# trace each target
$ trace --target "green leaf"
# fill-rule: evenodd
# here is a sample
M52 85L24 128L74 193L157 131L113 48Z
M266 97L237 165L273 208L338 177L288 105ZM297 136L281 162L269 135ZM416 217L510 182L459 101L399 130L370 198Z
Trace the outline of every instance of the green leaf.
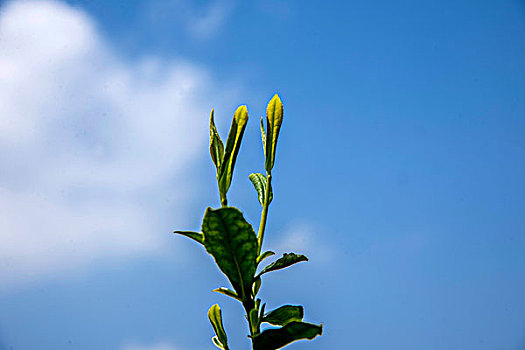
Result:
M256 261L257 263L258 264L265 259L270 256L274 255L276 254L272 251L267 251L265 252L259 256L258 256Z
M219 175L219 171L221 167L221 164L223 160L224 152L224 147L221 139L217 131L214 121L214 109L212 109L210 116L210 152L212 160L215 165L217 170L217 174Z
M221 193L226 194L231 184L236 159L240 148L243 135L248 119L248 114L246 106L239 106L234 115L226 144L224 155L219 174L219 189Z
M266 158L266 137L263 120L263 117L261 117L261 124L260 122L261 133L263 148L263 152Z
M285 268L299 262L304 261L308 261L307 257L303 255L298 255L294 253L285 253L283 256L276 261L265 267L256 277L258 277L268 272L277 270Z
M264 315L261 322L266 322L278 326L283 326L291 322L296 321L302 321L304 314L304 310L302 306L284 305Z
M237 294L237 293L229 289L224 287L219 287L221 288L214 289L213 292L221 293L222 294L228 296L237 300L242 301L240 297Z
M225 349L219 340L217 336L213 336L215 337L212 337L212 340L215 346L216 346L220 349Z
M258 316L258 312L256 308L255 308L251 310L249 314L249 321L251 328L251 334L257 334L258 332L259 323Z
M260 289L262 282L260 278L258 278L254 280L252 288L252 294L254 298L258 293Z
M302 339L313 339L318 335L322 335L322 325L318 325L294 321L281 328L273 329L268 329L253 338L253 350L273 350L281 348L294 341Z
M266 156L265 169L270 173L274 165L277 142L283 118L283 106L281 100L277 94L269 101L267 108L267 120L266 135L265 156Z
M223 326L222 319L222 315L221 310L218 304L214 304L208 311L208 317L217 336L217 340L218 340L223 349L228 350L227 337L226 333Z
M259 319L262 320L264 315L266 303L265 303L260 307L259 314Z
M174 231L174 233L180 234L190 238L194 240L199 243L204 244L204 238L202 233L195 232L191 231Z
M238 209L231 207L225 207L215 210L209 208L206 210L202 226L205 248L214 258L221 271L227 276L236 292L244 302L250 294L256 267L257 251L258 247L255 233L252 227L244 218L242 214Z
M267 180L265 176L263 174L257 173L253 173L249 175L249 178L258 194L258 198L261 205L262 206L264 206L265 197L267 184ZM273 193L271 187L270 188L269 204L271 202L273 198Z

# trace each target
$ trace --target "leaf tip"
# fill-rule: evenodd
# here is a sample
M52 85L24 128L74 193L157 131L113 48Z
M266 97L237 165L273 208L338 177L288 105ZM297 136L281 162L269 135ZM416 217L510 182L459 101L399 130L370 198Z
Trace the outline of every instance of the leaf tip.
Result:
M215 130L214 115L214 108L212 108L210 114L210 123L209 121L210 127L210 132L213 132L214 128Z
M236 112L235 113L235 118L236 118L238 123L241 124L245 124L248 120L248 112L247 107L246 105L242 105L238 107Z

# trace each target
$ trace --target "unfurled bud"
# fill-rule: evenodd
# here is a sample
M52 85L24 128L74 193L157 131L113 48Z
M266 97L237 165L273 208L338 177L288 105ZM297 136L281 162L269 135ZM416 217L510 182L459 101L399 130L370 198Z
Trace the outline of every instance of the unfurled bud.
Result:
M265 164L265 168L267 172L271 172L274 165L277 142L283 118L283 106L281 100L277 94L269 101L267 108L267 118L266 137L263 132L263 137L265 140L265 155L266 159Z
M223 159L224 151L224 147L216 128L214 121L214 109L212 109L210 116L210 152L212 160L217 170L217 175L219 177L221 164Z
M229 189L238 152L239 152L242 139L245 128L248 121L248 116L247 107L245 105L238 107L234 115L234 116L224 151L224 155L220 170L219 181L219 189L221 193L225 195Z
M216 336L212 338L212 340L218 348L228 350L228 342L226 332L225 332L222 320L222 313L220 308L218 304L214 304L209 310L208 313L208 317L211 324L215 332Z
M261 117L260 125L262 141L264 155L266 156L266 136L264 126L264 117Z

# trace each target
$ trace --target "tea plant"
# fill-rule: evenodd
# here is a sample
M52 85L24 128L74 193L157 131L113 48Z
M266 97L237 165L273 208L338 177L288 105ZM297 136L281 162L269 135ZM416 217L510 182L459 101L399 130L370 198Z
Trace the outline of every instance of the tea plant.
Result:
M223 287L213 290L240 301L246 313L253 350L271 350L281 348L294 341L302 339L311 339L322 334L322 326L303 322L303 307L299 305L285 305L269 312L265 312L265 304L257 296L262 284L262 275L288 267L296 263L309 260L306 256L293 253L286 253L280 258L256 272L259 266L266 258L276 254L270 250L262 252L262 248L269 206L273 198L273 193L271 184L278 137L283 119L283 106L279 96L275 95L268 104L266 115L266 129L261 116L261 129L266 175L256 173L249 175L262 207L261 219L257 236L252 227L245 219L239 209L228 206L227 193L231 185L235 164L248 118L247 106L240 106L235 112L225 147L215 127L213 108L210 117L210 151L212 160L216 168L217 183L222 207L218 209L206 208L202 224L202 232L178 231L174 232L188 237L203 245L205 249L214 259L220 270L226 275L234 290ZM220 349L229 350L227 335L223 327L221 309L216 303L208 310L208 317L216 334L211 340ZM263 322L277 327L260 330Z

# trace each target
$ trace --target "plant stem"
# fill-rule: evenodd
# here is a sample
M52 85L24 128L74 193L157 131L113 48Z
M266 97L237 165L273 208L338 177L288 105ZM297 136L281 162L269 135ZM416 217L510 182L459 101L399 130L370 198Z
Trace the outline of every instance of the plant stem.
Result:
M227 205L227 199L226 194L223 194L219 189L220 195L220 199L222 208L223 207L227 207L228 203Z
M261 215L261 219L257 240L258 238L258 253L257 253L259 256L262 248L262 246L264 234L267 218L268 210L270 202L270 198L271 180L272 179L271 172L267 172L266 181L265 199L264 201L263 210Z

